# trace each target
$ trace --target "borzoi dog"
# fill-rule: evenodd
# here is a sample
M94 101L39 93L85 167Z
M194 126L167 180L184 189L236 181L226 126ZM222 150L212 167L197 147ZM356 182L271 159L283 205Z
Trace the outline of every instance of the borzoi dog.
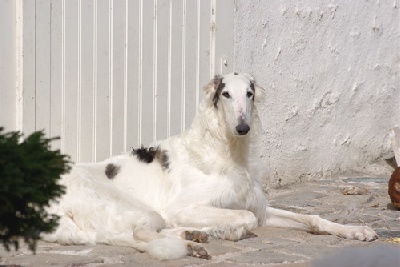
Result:
M55 232L43 236L43 240L65 244L88 244L101 243L120 246L127 246L146 252L157 259L173 259L188 255L204 258L210 257L205 249L197 243L204 243L208 237L232 240L238 240L254 236L249 232L259 226L272 226L298 228L310 231L328 233L346 238L370 241L376 238L375 232L366 226L345 226L323 219L316 215L302 215L269 207L262 189L258 149L261 125L257 110L257 103L262 99L263 89L258 86L252 77L246 74L233 73L223 76L217 75L205 88L206 96L199 109L191 127L181 134L157 143L154 147L135 149L128 155L114 157L101 163L75 165L70 174L64 176L61 180L68 190L60 201L51 206L49 211L60 216L60 225Z

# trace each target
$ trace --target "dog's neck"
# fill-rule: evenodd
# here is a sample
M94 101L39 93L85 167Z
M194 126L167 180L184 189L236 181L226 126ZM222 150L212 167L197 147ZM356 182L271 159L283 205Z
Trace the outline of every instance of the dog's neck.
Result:
M214 154L209 156L211 157L229 159L236 165L249 169L249 160L253 159L252 155L251 155L256 147L250 146L255 136L251 132L244 136L235 135L229 130L221 113L216 110L214 106L206 106L201 106L191 127L183 134L182 138L186 140L186 144L197 148L202 147L202 151L207 151ZM253 124L250 126L252 129ZM257 126L253 129L256 130Z

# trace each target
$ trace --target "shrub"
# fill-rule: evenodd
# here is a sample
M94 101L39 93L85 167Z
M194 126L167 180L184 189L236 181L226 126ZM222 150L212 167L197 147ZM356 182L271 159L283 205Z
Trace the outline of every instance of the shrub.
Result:
M35 132L24 139L19 132L13 132L5 133L3 128L0 126L0 239L7 250L13 245L18 251L20 238L23 238L33 252L36 250L36 243L40 236L40 232L51 232L57 227L59 218L57 215L49 214L45 209L53 201L57 200L65 191L64 186L58 184L61 174L65 174L70 170L69 161L69 157L61 154L59 150L51 150L50 143L54 138L49 139L45 138L43 131Z

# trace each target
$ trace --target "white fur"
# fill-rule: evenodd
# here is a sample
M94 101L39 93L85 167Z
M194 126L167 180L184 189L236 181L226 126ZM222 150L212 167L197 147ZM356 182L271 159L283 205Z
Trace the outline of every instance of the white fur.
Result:
M175 136L158 143L159 149L166 151L169 159L169 166L165 170L156 159L151 163L143 163L134 155L129 155L114 157L101 163L76 165L70 174L64 176L61 181L67 188L67 193L59 202L52 205L48 210L61 216L60 226L56 232L42 236L45 240L67 244L102 243L132 247L146 252L159 259L170 259L185 256L185 247L192 244L177 238L184 229L196 229L204 231L214 238L236 240L246 237L246 232L260 226L268 225L301 228L307 230L326 232L344 237L370 241L377 236L369 227L345 226L330 222L317 216L303 215L268 207L268 203L262 190L260 173L258 169L260 165L258 150L259 138L261 134L261 125L257 110L257 103L262 100L263 90L255 84L251 76L243 74L231 74L223 76L218 76L205 87L206 97L200 107L191 127L179 136ZM108 179L104 172L108 163L112 163L120 168L118 174L112 179ZM238 135L237 127L241 122L249 125L250 131L245 135Z
M187 248L183 242L176 238L172 238L167 237L160 239L156 239L152 241L148 244L148 253L154 257L160 259L164 259L168 260L172 259L176 259L187 255Z

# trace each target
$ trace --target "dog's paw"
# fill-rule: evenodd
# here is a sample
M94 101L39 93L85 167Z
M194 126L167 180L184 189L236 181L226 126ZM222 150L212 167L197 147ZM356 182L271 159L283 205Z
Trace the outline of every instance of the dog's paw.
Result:
M187 255L190 256L208 260L212 258L211 257L205 249L205 248L199 245L192 243L188 243L187 246Z
M200 231L189 231L187 230L182 232L182 238L186 240L192 241L198 243L203 243L207 242L208 238L208 237L207 233Z
M363 241L372 241L378 238L378 237L375 231L372 229L366 226L362 226L358 228L360 229L354 233L354 238Z
M248 231L244 231L243 235L244 234L241 238L242 239L247 239L257 237L257 235L252 232Z
M231 232L229 240L235 241L235 242L240 240L252 238L257 237L257 235L252 232L249 231L242 228L238 228L240 229L236 229L232 234ZM232 237L233 235L233 239Z
M349 239L353 239L363 241L372 241L378 238L378 237L375 231L370 228L366 226L347 226L344 234L342 234L342 236Z

